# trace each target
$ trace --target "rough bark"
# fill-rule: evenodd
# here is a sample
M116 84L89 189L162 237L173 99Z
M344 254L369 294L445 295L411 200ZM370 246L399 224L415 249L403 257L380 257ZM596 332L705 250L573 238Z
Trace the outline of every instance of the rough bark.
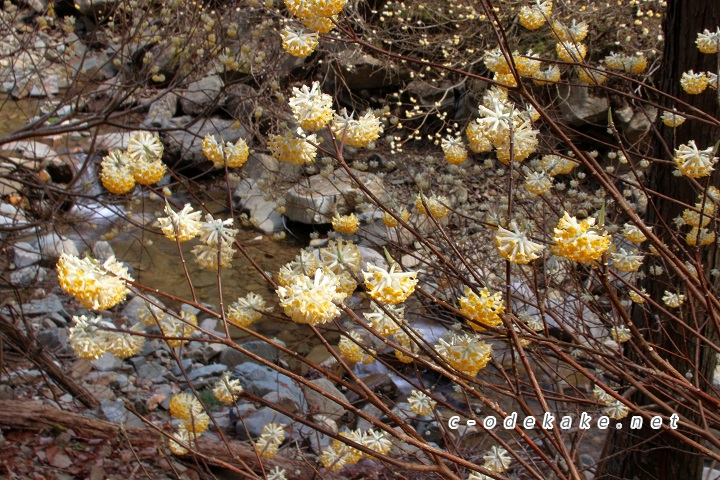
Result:
M691 69L698 71L718 71L717 56L701 54L695 46L696 34L707 28L713 32L720 23L720 10L717 0L669 0L664 25L665 41L663 61L659 82L661 90L715 117L720 119L720 106L716 92L707 91L700 95L687 95L681 90L680 81L682 73ZM609 432L603 456L606 460L600 466L596 479L701 479L704 463L703 457L665 432L645 428L641 430L623 430ZM709 392L716 361L715 353L668 319L651 314L641 306L633 308L633 322L679 372L696 372L697 387ZM649 207L646 222L670 246L672 233L677 233L672 221L684 208L670 198L694 206L699 191L686 179L673 176L674 165L668 163L654 162L650 173L649 187L669 198L654 197ZM720 137L717 128L698 121L688 120L678 129L661 128L662 138L655 142L655 157L669 160L676 147L693 139L701 149L713 146ZM709 321L705 302L695 302L695 316L691 315L692 309L686 307L684 320L712 341L717 339L717 334ZM642 285L651 297L660 303L665 290L676 291L681 282L665 277L648 276ZM700 249L699 254L711 289L716 293L717 289L708 275L711 269L720 267L717 254L717 243ZM661 398L672 401L660 385L655 385L652 378L644 379L644 384ZM680 404L679 412L703 425L693 406ZM653 404L650 400L636 394L631 399L638 405ZM680 111L686 111L684 107L664 98L661 102L671 110L674 106ZM718 175L713 175L708 184L706 179L701 179L701 186L718 185ZM629 358L634 355L628 350Z
M118 447L126 446L127 442L138 452L154 452L152 456L157 456L157 449L166 441L159 432L151 428L128 427L64 411L40 404L22 401L0 400L0 424L5 429L19 429L40 430L49 428L63 430L72 429L77 437L96 439L117 439L121 442L125 441L126 445L119 443ZM221 442L199 437L197 444L197 454L191 453L179 458L190 460L195 456L201 465L203 461L211 466L240 468L240 462L244 462L257 473L261 472L254 449L247 444L232 442L227 446ZM278 456L263 461L265 469L278 466L296 474L297 478L312 479L315 471L308 463Z

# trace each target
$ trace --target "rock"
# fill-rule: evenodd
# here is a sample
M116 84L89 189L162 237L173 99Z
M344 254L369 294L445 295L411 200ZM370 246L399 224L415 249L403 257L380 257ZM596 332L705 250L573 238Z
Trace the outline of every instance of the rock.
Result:
M634 113L626 128L623 129L628 141L634 144L647 135L651 131L652 127L658 116L658 111L654 106L646 105L638 111Z
M237 209L247 214L252 224L261 231L266 234L272 234L284 229L283 215L276 210L277 206L275 202L271 200L265 200L264 195L254 179L243 179L238 185L232 198L237 202Z
M187 347L187 356L198 363L207 364L214 358L220 354L225 350L229 348L225 345L211 342L190 342Z
M10 142L2 146L2 150L10 150L15 151L21 154L23 158L41 163L47 160L57 158L58 156L57 152L47 145L37 141L23 141Z
M168 373L167 369L161 365L156 361L151 361L153 362L148 362L142 365L136 370L138 379L145 379L153 381L153 382Z
M110 353L106 352L99 358L90 362L95 369L102 372L106 372L118 370L122 367L123 361L114 355Z
M101 262L103 262L112 256L116 256L111 246L108 242L104 241L97 241L92 248L92 254L93 258Z
M41 299L35 299L28 303L23 305L23 310L26 315L35 316L39 315L52 316L54 314L58 314L64 317L69 318L70 315L65 310L63 301L56 294L52 293Z
M59 259L62 253L65 253L70 255L79 256L78 250L74 242L70 239L62 236L54 232L42 236L35 241L31 244L40 251L44 259L55 261Z
M186 373L191 372L193 367L193 361L190 359L182 359L181 362L182 366ZM182 374L182 370L181 370L179 365L176 364L171 371L172 374L181 379Z
M165 150L164 158L169 165L179 171L185 169L208 170L212 164L207 160L202 151L202 140L209 133L214 135L218 142L235 142L240 138L248 139L248 132L235 121L213 117L199 120L192 117L185 116L172 119L172 128L177 128L178 130L166 132L163 139Z
M387 262L385 258L382 254L371 248L364 246L358 246L358 249L361 256L361 270L366 272L368 263L382 268L388 268Z
M376 406L368 402L362 409L362 413L363 412L372 418L380 420L383 415L380 409ZM360 429L364 431L369 429L374 428L374 425L369 421L359 416L358 417L356 428Z
M262 398L274 405L286 411L294 413L306 413L307 406L306 402L298 403L297 398L291 395L285 390L278 390L267 394Z
M607 113L610 107L608 99L605 97L590 95L588 88L576 86L560 86L559 105L564 123L573 126L581 126L589 123L603 125L607 124Z
M299 165L295 165L285 162L281 162L270 155L259 153L254 153L249 156L247 161L241 169L246 179L257 180L261 186L263 181L269 185L273 184L276 180L283 180L293 182L299 179L303 174L303 167Z
M336 53L337 68L331 68L332 76L339 75L343 78L334 80L339 84L343 84L347 88L351 90L372 89L377 89L400 85L404 79L405 75L401 75L396 67L390 63L379 60L363 52L359 49L349 49Z
M37 13L42 13L47 7L47 0L23 0L22 4L23 3L34 10L36 14Z
M179 98L180 106L184 114L196 116L209 114L219 106L219 102L215 102L216 98L220 95L224 87L224 83L220 77L216 75L211 75L188 85L187 91L179 94Z
M128 419L128 412L124 405L123 400L120 399L116 400L105 400L101 401L100 409L107 420L113 423L122 424L126 423Z
M225 92L226 95L224 103L224 108L233 118L244 119L250 119L254 115L256 108L256 100L259 96L258 91L248 85L242 84L233 84L228 87Z
M307 224L323 224L330 223L334 213L345 215L353 212L357 205L365 201L365 194L354 185L347 172L343 170L337 170L327 178L317 175L310 176L307 180L292 187L285 193L286 207L285 215L291 220ZM352 170L353 174L378 198L386 200L385 188L381 179L374 174Z
M304 392L308 405L309 411L320 414L325 415L334 420L339 420L346 412L345 408L326 396L306 386L305 385ZM345 395L341 392L327 379L323 378L310 380L310 382L328 394L341 400L347 402Z
M122 132L116 132L98 135L96 138L95 149L99 151L103 151L108 152L114 149L126 149L132 136L140 131L124 131Z
M271 422L287 426L291 424L292 420L288 417L273 410L268 407L264 407L250 414L245 418L236 422L236 433L241 440L255 439L261 436L264 426Z
M302 406L305 402L305 398L301 390L290 377L279 373L268 367L250 362L246 362L236 366L233 372L233 376L239 379L242 386L251 393L261 397L271 392L276 391L285 390L291 397L295 399L296 404Z
M32 265L27 267L11 272L10 277L10 281L12 285L20 287L27 287L39 284L45 279L49 271L47 268L41 267L38 265Z
M143 125L156 128L167 128L170 124L177 111L178 101L178 97L173 93L168 93L168 94L152 103L149 110Z
M113 77L117 74L118 70L112 63L112 62L106 51L89 52L83 57L73 59L70 63L76 71L78 75L95 79L109 79Z
M272 363L278 364L280 356L280 350L269 344L260 340L256 340L239 344L240 347ZM256 362L253 358L233 348L227 348L220 355L220 363L228 366L228 368L233 368L238 365L245 362ZM276 340L280 344L285 346L283 342Z
M0 203L0 215L21 222L25 222L26 220L25 214L19 209L13 205L6 203ZM19 245L25 242L19 242L15 245Z
M222 373L229 369L227 366L222 364L214 364L210 365L206 365L193 370L188 374L188 380L192 381L202 377L217 376Z
M68 347L68 330L65 328L53 328L37 332L36 337L39 343L52 352L56 353L60 353Z
M41 85L32 85L29 94L30 97L40 98L45 97L52 97L56 95L60 92L59 84L59 80L57 75L50 75L42 77Z
M445 82L440 85L432 85L428 82L417 80L412 80L404 90L404 94L411 98L413 104L422 105L435 108L442 114L446 114L448 119L464 123L467 123L471 117L477 117L478 112L476 107L477 103L473 95L468 92L464 84L454 85L449 82Z
M76 7L80 12L81 14L86 15L93 17L108 10L113 5L116 3L116 0L76 0L74 3Z

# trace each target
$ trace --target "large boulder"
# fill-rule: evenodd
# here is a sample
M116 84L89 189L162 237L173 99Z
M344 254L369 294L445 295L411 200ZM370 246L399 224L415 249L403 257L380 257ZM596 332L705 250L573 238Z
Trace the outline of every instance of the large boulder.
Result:
M186 169L208 170L212 165L202 152L202 140L208 134L213 134L219 142L235 142L240 138L247 140L248 131L233 120L212 117L208 118L196 119L186 116L173 118L171 124L178 130L171 130L163 135L163 141L165 148L164 158L167 164L179 171Z
M205 113L209 113L218 108L221 104L215 100L221 93L224 87L224 83L220 77L216 75L210 75L189 85L186 92L180 93L180 105L184 114L189 115L200 115Z
M288 189L285 195L286 205L285 215L291 220L307 224L323 224L330 223L335 213L345 215L354 212L357 206L366 200L366 195L353 181L345 170L337 170L327 178L320 175L314 175ZM352 174L357 178L379 199L386 199L385 187L381 179L374 174L351 169Z
M559 106L564 122L571 126L580 126L588 124L607 124L607 115L610 107L609 100L603 96L595 96L590 94L588 88L577 86L569 86L565 87L560 87Z
M329 69L333 75L340 75L342 79L336 79L337 84L342 84L351 90L370 89L377 89L400 85L406 76L402 74L396 66L388 62L377 59L359 49L349 49L336 53L335 57L338 67Z
M261 231L266 234L270 234L281 231L284 228L283 215L276 210L277 204L271 200L267 200L263 191L258 185L258 181L251 179L243 179L239 183L233 195L233 199L236 203L236 208L242 212L247 214L252 224Z

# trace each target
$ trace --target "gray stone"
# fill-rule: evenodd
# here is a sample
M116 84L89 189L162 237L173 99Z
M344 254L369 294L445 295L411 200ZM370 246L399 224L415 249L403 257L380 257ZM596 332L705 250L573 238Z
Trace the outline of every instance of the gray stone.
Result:
M11 142L2 146L2 150L11 150L19 152L25 159L41 162L58 157L57 152L49 146L38 141L30 140L22 140L24 141Z
M298 404L298 399L291 395L286 390L281 390L267 393L263 398L263 399L280 408L284 411L295 413L306 413L307 407L306 401Z
M349 48L336 54L337 68L331 68L330 72L334 76L339 74L342 78L335 81L341 83L351 90L374 89L384 88L401 84L405 75L401 75L396 67L390 63L376 59L370 55L363 52L357 48Z
M165 128L169 126L171 120L175 115L177 111L178 101L177 95L170 93L151 104L147 115L143 125L158 128Z
M191 372L193 367L193 360L185 358L181 360L182 366L186 373ZM179 378L182 376L182 371L179 365L176 364L171 371L172 374Z
M143 379L154 380L168 373L167 369L159 364L156 360L152 362L148 362L140 366L137 370L137 377Z
M23 212L15 206L8 203L0 203L0 214L6 217L23 222L27 220ZM25 242L19 242L15 245L20 245Z
M309 410L315 413L325 415L334 420L339 420L346 412L345 408L327 396L306 386L304 388L305 397L307 401ZM310 382L329 395L347 403L345 395L341 392L327 379L322 378L310 380Z
M261 340L255 340L238 345L248 351L272 363L278 363L280 354L278 349ZM219 362L231 369L244 362L256 362L253 358L233 348L226 348L220 355Z
M654 107L649 105L636 111L625 129L623 129L626 137L631 144L635 144L644 137L651 131L653 123L656 121L658 114L658 110Z
M293 422L290 418L273 410L268 407L264 407L250 414L245 418L236 422L236 433L241 440L255 439L261 436L264 426L272 422L283 425L289 425Z
M368 402L362 409L362 413L363 412L372 418L378 419L378 420L382 417L382 413L380 409L376 406ZM358 417L356 428L360 429L364 431L369 429L374 428L374 425L369 421L359 416Z
M311 176L307 180L292 187L285 193L286 207L285 215L291 220L307 224L329 224L335 212L341 215L352 213L359 204L365 201L366 196L353 182L345 170L337 170L327 178L320 175ZM382 200L387 200L384 186L382 180L374 174L352 170L353 174L378 198Z
M62 253L65 253L70 255L79 256L78 250L75 244L71 239L62 236L54 232L52 232L41 237L34 242L33 241L33 246L39 248L40 251L44 259L55 260L59 259Z
M387 268L387 262L384 255L373 249L368 247L362 246L358 246L358 249L361 256L361 270L366 272L368 263L382 268Z
M123 363L119 358L114 355L110 353L106 352L99 358L90 362L95 369L102 372L106 372L118 370L122 367Z
M577 86L560 86L559 105L564 122L572 126L581 126L589 123L607 125L607 114L610 106L607 98L603 96L596 96L590 95L588 88Z
M232 198L237 202L237 208L248 215L252 224L261 231L266 234L270 234L284 230L284 224L283 215L276 210L277 206L275 202L271 200L265 200L263 191L260 188L255 180L249 179L243 179L238 185Z
M30 244L25 242L19 242L12 246L13 252L13 262L15 267L19 269L39 263L42 257L38 249L34 247Z
M92 248L92 256L99 261L103 262L110 257L115 255L114 251L109 243L105 241L97 241Z
M249 85L241 84L235 84L228 87L225 93L224 108L233 118L244 119L249 119L254 115L256 108L256 101L259 96L258 92Z
M49 270L38 265L33 265L11 272L10 279L12 285L20 287L27 287L41 283L45 278Z
M233 376L239 379L243 388L255 395L262 397L270 392L284 390L296 400L296 404L301 405L305 402L304 396L301 390L290 377L279 373L269 367L249 362L245 362L235 367L233 371Z
M248 141L248 132L234 121L215 117L199 119L185 116L172 119L172 127L180 130L170 131L164 134L163 142L165 146L165 152L164 157L169 165L177 170L189 168L207 170L211 165L202 151L202 140L208 134L213 134L218 142L236 142L240 137Z
M29 95L31 97L39 98L46 97L52 97L58 94L60 90L59 85L59 81L58 76L53 74L46 77L42 78L42 85L33 85L30 90Z
M117 74L118 70L112 63L108 53L104 51L88 52L84 57L74 59L71 63L78 74L89 78L108 79L112 78Z
M124 131L97 135L96 139L95 148L99 151L109 151L115 149L125 149L128 147L131 137L139 131Z
M53 352L59 353L68 347L68 330L65 328L53 328L38 332L36 335L38 342L49 350Z
M188 380L191 381L202 377L217 376L229 369L227 366L222 364L211 364L213 365L208 365L197 368L188 373Z
M48 295L41 299L35 299L28 303L23 305L23 312L27 315L50 315L57 313L68 318L69 316L64 307L63 301L54 293Z
M263 181L271 184L278 180L293 182L299 179L303 174L304 168L300 165L295 165L285 162L281 162L270 155L259 153L252 153L249 157L242 169L245 178L255 180L259 182Z
M187 91L179 94L179 99L180 105L184 114L197 116L198 115L211 113L220 103L215 101L221 93L224 87L224 83L220 77L216 75L211 75L188 85ZM211 107L214 102L215 106Z
M77 9L84 15L93 16L97 14L101 13L109 9L115 2L115 0L76 0L74 3Z
M24 3L35 11L35 13L42 13L47 7L47 0L23 0L23 4Z

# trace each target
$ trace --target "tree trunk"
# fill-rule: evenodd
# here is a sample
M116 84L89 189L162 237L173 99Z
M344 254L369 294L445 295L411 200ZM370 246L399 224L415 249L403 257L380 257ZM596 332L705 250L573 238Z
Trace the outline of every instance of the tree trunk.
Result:
M720 6L716 0L669 0L664 24L665 42L663 61L659 82L661 90L719 119L720 109L717 93L709 89L700 95L687 95L681 90L680 81L682 73L689 70L718 72L718 56L701 54L695 44L697 34L705 29L714 31L720 23ZM639 430L618 430L609 432L596 479L674 479L692 480L701 478L704 464L704 457L665 431L652 429L648 428ZM716 362L715 352L708 348L702 348L702 343L673 322L648 310L641 305L635 305L632 313L633 321L644 335L679 373L692 372L695 385L706 392L710 390ZM678 232L672 221L684 210L676 201L694 206L699 192L686 178L673 176L674 164L653 162L649 180L649 188L668 197L668 199L657 197L650 199L646 221L667 245L672 245L671 235ZM689 120L677 129L661 127L662 139L657 139L654 151L656 158L671 159L675 148L692 139L700 149L713 146L720 136L717 128L698 121ZM717 340L717 334L708 319L706 303L694 302L695 313L686 303L683 320L712 341ZM646 279L640 284L660 305L665 290L676 292L682 280L647 275ZM699 254L710 289L716 294L717 288L708 274L712 268L720 268L717 253L717 243L699 248ZM646 387L665 401L674 402L652 378L643 379ZM677 409L681 414L702 425L693 405ZM636 405L651 405L652 401L638 394L630 398ZM661 100L670 111L674 106L679 112L687 109L668 100ZM700 179L701 186L718 185L718 176L713 174L711 183L706 183L708 179ZM633 358L633 353L627 348L627 356ZM685 246L692 255L694 248ZM692 439L692 434L682 432Z

